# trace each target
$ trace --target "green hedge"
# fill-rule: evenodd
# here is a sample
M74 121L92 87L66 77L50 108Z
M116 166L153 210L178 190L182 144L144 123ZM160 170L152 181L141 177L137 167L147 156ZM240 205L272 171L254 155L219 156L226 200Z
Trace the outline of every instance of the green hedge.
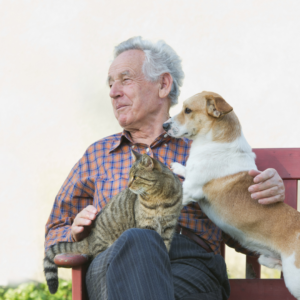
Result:
M15 288L8 288L0 287L0 299L7 300L72 300L72 288L71 281L67 281L59 279L59 288L56 294L53 295L49 293L48 288L46 283L42 283L38 284L34 283L26 283L22 284Z

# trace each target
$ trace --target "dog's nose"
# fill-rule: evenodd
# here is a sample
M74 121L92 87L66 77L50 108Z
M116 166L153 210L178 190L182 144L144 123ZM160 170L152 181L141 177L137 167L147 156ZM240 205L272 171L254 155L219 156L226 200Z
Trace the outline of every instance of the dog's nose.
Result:
M163 126L164 130L167 131L169 130L171 126L170 123L164 123Z

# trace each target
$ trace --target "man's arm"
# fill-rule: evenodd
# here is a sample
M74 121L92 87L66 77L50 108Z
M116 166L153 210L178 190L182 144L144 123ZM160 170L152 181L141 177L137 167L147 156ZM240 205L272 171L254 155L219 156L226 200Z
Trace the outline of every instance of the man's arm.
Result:
M46 225L45 246L45 251L52 245L60 241L69 242L76 240L78 240L89 233L89 226L96 215L90 218L92 214L91 212L88 216L88 220L85 220L85 213L81 211L91 210L88 206L93 204L94 186L93 174L88 167L88 153L86 152L85 154L73 168L64 183L55 199L55 201L49 218ZM72 223L76 219L76 224Z

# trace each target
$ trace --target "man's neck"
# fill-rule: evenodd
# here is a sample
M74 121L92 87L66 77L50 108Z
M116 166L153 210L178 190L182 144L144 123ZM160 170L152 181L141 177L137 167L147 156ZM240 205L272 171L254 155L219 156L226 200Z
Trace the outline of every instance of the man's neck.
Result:
M149 146L153 143L156 138L164 132L164 130L162 126L164 122L168 120L169 116L168 108L164 110L163 111L162 109L158 115L150 116L149 114L147 120L143 120L140 124L136 124L136 126L130 126L126 128L123 129L127 130L130 134L134 143L140 143L145 144Z
M141 128L141 130L131 130L129 131L131 136L134 143L141 143L150 146L158 136L164 132L162 125L163 123L160 124L160 126L153 127Z

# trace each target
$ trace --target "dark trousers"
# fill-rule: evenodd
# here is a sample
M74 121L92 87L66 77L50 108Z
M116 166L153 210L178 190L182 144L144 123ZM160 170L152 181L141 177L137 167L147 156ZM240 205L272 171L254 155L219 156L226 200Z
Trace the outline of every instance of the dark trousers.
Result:
M207 252L197 244L186 236L175 234L169 254L167 251L162 239L155 231L142 229L131 229L124 232L112 246L97 256L92 262L87 272L86 283L90 300L100 299L117 300L172 300L176 299L193 300L220 300L228 299L230 291L225 262L222 256Z

